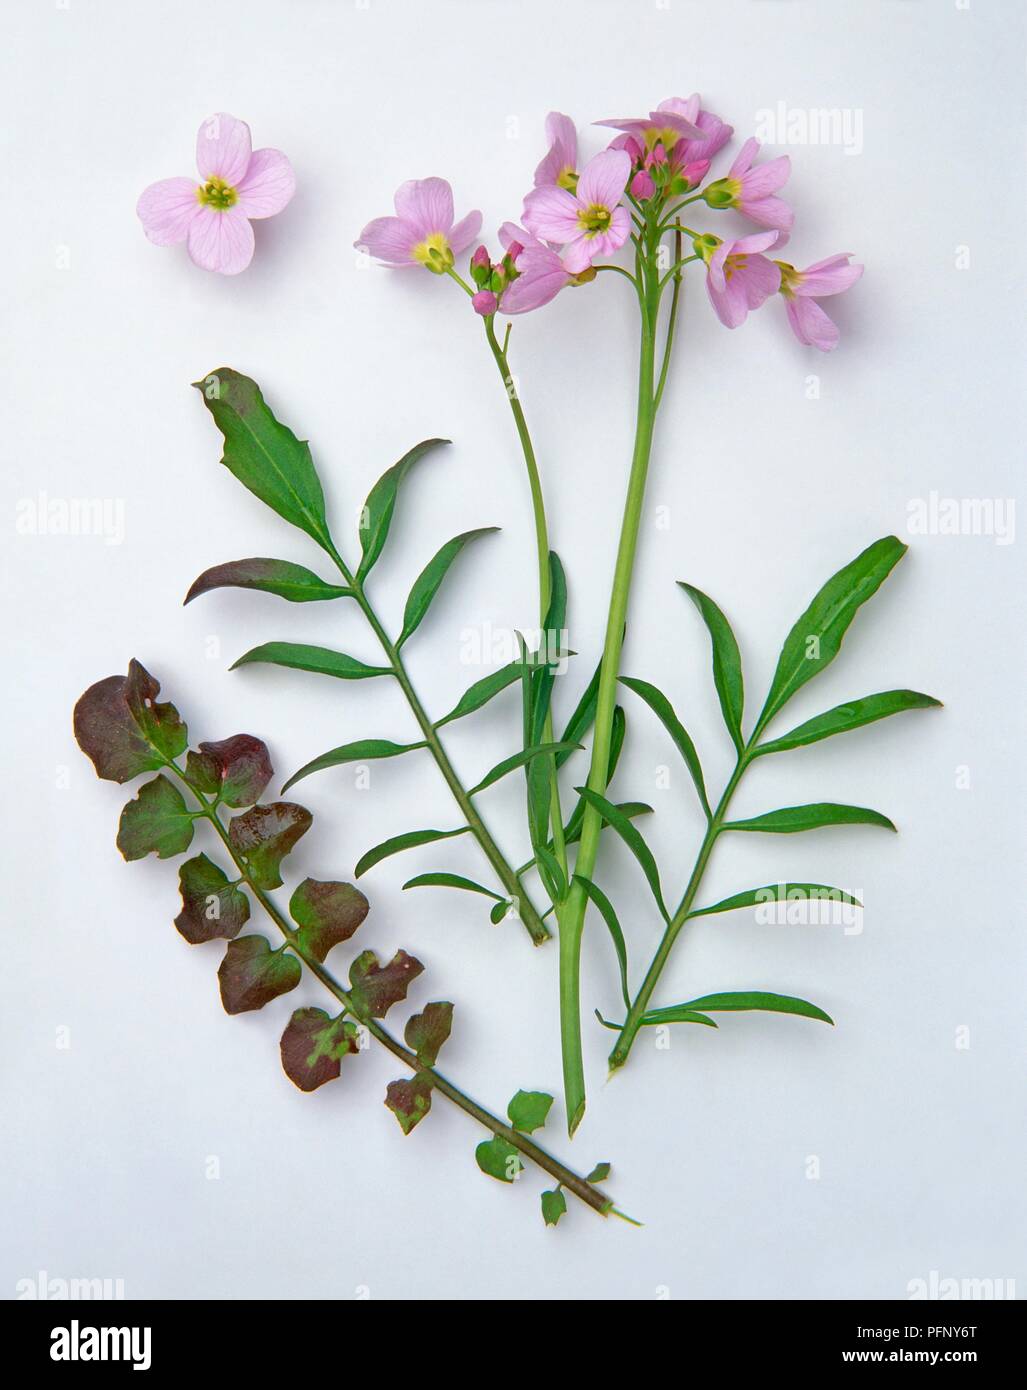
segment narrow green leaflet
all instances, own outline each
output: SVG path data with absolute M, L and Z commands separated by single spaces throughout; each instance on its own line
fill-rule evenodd
M 287 780 L 282 789 L 283 793 L 297 782 L 316 772 L 345 764 L 394 757 L 407 752 L 425 748 L 427 744 L 423 741 L 407 744 L 399 744 L 383 739 L 366 739 L 344 744 L 319 756 L 303 766 Z
M 839 733 L 843 733 L 907 710 L 941 707 L 941 701 L 915 691 L 900 689 L 875 694 L 837 706 L 805 722 L 781 737 L 756 747 L 755 756 L 793 749 L 816 742 Z
M 224 563 L 206 570 L 193 582 L 183 602 L 187 604 L 203 594 L 222 587 L 234 587 L 271 593 L 291 602 L 323 601 L 352 595 L 353 591 L 348 587 L 327 582 L 305 567 L 294 563 L 265 557 L 253 557 Z
M 644 1014 L 639 1021 L 639 1026 L 646 1026 L 676 1022 L 699 1024 L 717 1029 L 718 1025 L 710 1018 L 683 1005 L 678 1005 Z M 608 1020 L 596 1009 L 594 1014 L 602 1026 L 617 1032 L 622 1031 L 624 1024 Z
M 197 751 L 189 750 L 186 765 L 186 776 L 197 791 L 213 796 L 229 808 L 241 809 L 257 802 L 273 776 L 273 769 L 266 744 L 252 735 L 240 734 L 221 741 L 200 743 Z
M 357 576 L 358 581 L 362 581 L 378 559 L 389 533 L 399 488 L 410 468 L 434 447 L 451 442 L 443 439 L 429 439 L 415 446 L 394 465 L 386 471 L 374 486 L 368 496 L 360 516 L 359 533 L 362 550 L 362 557 Z
M 827 581 L 792 628 L 785 640 L 764 709 L 759 718 L 757 727 L 760 731 L 799 689 L 832 662 L 860 606 L 874 594 L 907 550 L 907 546 L 892 535 L 875 542 Z
M 473 683 L 447 715 L 435 722 L 434 727 L 438 729 L 449 723 L 481 708 L 505 688 L 521 679 L 522 665 L 519 660 L 511 663 Z
M 121 815 L 117 837 L 117 846 L 127 861 L 136 860 L 154 851 L 159 858 L 169 858 L 184 852 L 192 842 L 194 813 L 189 811 L 180 791 L 167 777 L 160 775 L 141 787 L 136 798 L 125 806 Z
M 558 1187 L 557 1189 L 543 1191 L 541 1195 L 541 1209 L 545 1226 L 556 1226 L 560 1218 L 566 1213 L 567 1207 L 566 1199 L 562 1189 Z
M 326 550 L 331 551 L 331 541 L 327 525 L 323 492 L 307 442 L 298 440 L 289 428 L 278 421 L 267 406 L 256 382 L 229 368 L 220 368 L 195 384 L 224 439 L 222 463 L 255 495 L 287 521 L 305 531 Z
M 705 622 L 711 638 L 714 682 L 725 723 L 736 748 L 740 753 L 744 745 L 742 722 L 744 702 L 744 686 L 741 659 L 737 642 L 728 621 L 716 603 L 700 590 L 680 580 L 681 587 L 693 601 Z
M 295 988 L 300 982 L 302 968 L 298 959 L 283 946 L 273 951 L 266 938 L 260 935 L 249 935 L 230 941 L 218 973 L 222 1002 L 227 1013 L 236 1014 L 261 1008 L 273 999 Z
M 533 759 L 541 755 L 560 751 L 581 745 L 569 745 L 562 742 L 552 742 L 533 745 L 517 752 L 494 766 L 476 786 L 470 789 L 468 795 L 473 796 L 488 788 L 510 772 L 528 763 Z
M 188 943 L 198 944 L 217 938 L 234 938 L 249 918 L 250 906 L 248 898 L 206 854 L 201 853 L 182 864 L 179 871 L 179 884 L 183 905 L 182 911 L 175 919 L 175 926 Z
M 446 831 L 433 829 L 406 832 L 382 842 L 365 853 L 358 862 L 353 875 L 358 878 L 383 859 L 407 849 L 468 833 L 469 826 L 462 826 L 455 829 Z
M 862 824 L 876 825 L 895 831 L 896 827 L 887 817 L 873 810 L 844 804 L 826 803 L 814 803 L 772 811 L 754 818 L 728 822 L 722 828 L 728 830 L 779 833 L 795 833 L 828 826 Z
M 642 868 L 662 917 L 666 921 L 670 920 L 663 897 L 658 868 L 652 853 L 638 830 L 627 817 L 603 796 L 586 787 L 579 787 L 578 793 L 601 813 L 603 817 L 618 833 L 635 856 Z
M 686 915 L 691 918 L 727 912 L 741 908 L 781 902 L 802 901 L 831 901 L 862 907 L 861 903 L 853 896 L 838 889 L 825 885 L 809 883 L 779 883 L 741 892 L 709 906 L 694 909 Z
M 147 771 L 155 771 L 184 752 L 188 741 L 187 728 L 173 704 L 156 702 L 161 686 L 140 663 L 133 659 L 129 665 L 127 676 L 112 676 L 92 684 L 76 703 L 73 718 L 74 735 L 83 752 L 90 758 L 99 778 L 124 783 Z
M 342 1015 L 332 1018 L 323 1009 L 311 1007 L 295 1010 L 280 1040 L 280 1052 L 283 1069 L 291 1081 L 303 1091 L 309 1092 L 340 1076 L 342 1057 L 359 1052 L 358 1027 Z
M 578 842 L 581 837 L 584 815 L 585 802 L 580 798 L 565 826 L 565 843 L 569 845 Z M 653 808 L 646 803 L 634 802 L 616 803 L 616 808 L 629 819 L 635 819 L 644 815 L 653 813 Z M 525 869 L 529 868 L 534 860 L 525 865 Z M 551 840 L 547 847 L 552 848 Z
M 571 715 L 561 736 L 561 741 L 579 744 L 593 724 L 595 719 L 601 666 L 600 662 Z M 572 755 L 568 752 L 556 756 L 556 766 L 560 767 Z
M 609 932 L 618 960 L 622 995 L 626 1008 L 630 1009 L 630 999 L 627 974 L 628 966 L 626 942 L 616 912 L 606 895 L 592 880 L 580 875 L 575 875 L 575 881 L 579 883 L 599 911 Z
M 497 1136 L 479 1144 L 475 1151 L 475 1159 L 481 1171 L 499 1181 L 512 1184 L 519 1176 L 523 1169 L 523 1163 L 515 1146 L 503 1138 Z
M 421 623 L 453 562 L 467 544 L 480 537 L 497 532 L 499 527 L 484 527 L 462 533 L 443 545 L 415 581 L 406 603 L 402 630 L 396 644 L 400 648 Z
M 423 1011 L 412 1016 L 407 1022 L 404 1033 L 405 1042 L 415 1053 L 420 1066 L 426 1068 L 434 1067 L 440 1050 L 451 1034 L 454 1005 L 447 1001 L 436 1001 L 426 1005 Z
M 256 886 L 262 889 L 273 889 L 282 885 L 280 862 L 310 827 L 312 820 L 310 812 L 296 803 L 276 802 L 266 805 L 258 805 L 231 820 L 228 827 L 228 838 L 233 849 L 241 855 Z
M 657 687 L 644 680 L 628 677 L 619 677 L 622 683 L 641 697 L 649 706 L 661 721 L 681 754 L 695 786 L 703 810 L 708 820 L 713 818 L 707 795 L 702 768 L 693 741 L 679 720 L 669 700 Z
M 495 901 L 506 903 L 506 899 L 484 886 L 463 876 L 447 872 L 430 872 L 415 876 L 403 884 L 403 890 L 417 887 L 438 886 L 454 888 L 486 896 Z
M 301 948 L 322 963 L 334 946 L 350 938 L 364 921 L 369 909 L 367 898 L 352 884 L 334 881 L 320 881 L 308 877 L 301 882 L 292 894 L 288 911 L 299 928 L 298 937 Z
M 677 1021 L 667 1016 L 681 1010 L 698 1010 L 706 1012 L 737 1011 L 768 1011 L 802 1016 L 832 1024 L 833 1020 L 819 1007 L 799 998 L 783 995 L 758 991 L 711 994 L 667 1009 L 658 1009 L 646 1014 L 643 1021 L 649 1024 Z
M 553 1097 L 547 1093 L 519 1090 L 510 1101 L 507 1112 L 512 1127 L 520 1132 L 529 1133 L 544 1126 L 550 1109 L 553 1103 Z
M 404 1135 L 408 1135 L 426 1114 L 430 1111 L 433 1083 L 430 1076 L 419 1073 L 413 1077 L 390 1082 L 386 1090 L 385 1104 L 397 1118 Z
M 400 949 L 386 965 L 379 964 L 375 950 L 366 950 L 359 955 L 351 966 L 349 975 L 352 995 L 359 1008 L 376 1018 L 383 1018 L 392 1005 L 405 999 L 409 984 L 423 972 L 423 965 L 415 958 Z
M 375 667 L 340 652 L 316 646 L 286 642 L 268 642 L 252 649 L 236 660 L 230 669 L 235 669 L 247 664 L 266 663 L 351 680 L 392 674 L 391 667 Z

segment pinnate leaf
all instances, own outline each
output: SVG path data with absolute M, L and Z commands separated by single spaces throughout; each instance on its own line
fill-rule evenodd
M 429 872 L 414 877 L 403 884 L 403 889 L 426 886 L 441 886 L 455 888 L 489 897 L 495 901 L 506 903 L 506 899 L 484 886 L 464 876 L 448 872 Z
M 426 1068 L 434 1067 L 440 1050 L 450 1035 L 452 1026 L 453 1004 L 445 1000 L 427 1004 L 423 1011 L 412 1016 L 407 1022 L 404 1033 L 406 1043 L 416 1054 L 419 1064 Z
M 340 1076 L 342 1057 L 359 1052 L 357 1026 L 340 1015 L 332 1019 L 322 1008 L 310 1007 L 294 1011 L 281 1039 L 280 1048 L 282 1064 L 287 1076 L 303 1091 L 309 1092 Z
M 449 713 L 434 724 L 436 729 L 465 716 L 481 708 L 502 690 L 521 679 L 522 671 L 522 662 L 518 660 L 488 674 L 472 684 Z
M 353 873 L 358 878 L 383 859 L 401 851 L 468 833 L 468 826 L 462 826 L 455 829 L 446 831 L 433 829 L 405 832 L 380 843 L 365 853 L 358 862 Z
M 185 605 L 203 594 L 222 587 L 234 587 L 271 593 L 291 602 L 305 602 L 327 600 L 351 595 L 353 591 L 347 586 L 336 585 L 325 581 L 304 566 L 281 560 L 262 557 L 253 557 L 224 563 L 207 569 L 193 582 L 184 601 Z
M 714 682 L 726 726 L 738 752 L 743 749 L 742 719 L 744 703 L 744 686 L 740 652 L 729 622 L 714 601 L 694 586 L 679 581 L 681 587 L 693 601 L 705 622 L 711 638 Z
M 183 904 L 182 912 L 175 919 L 176 928 L 189 944 L 198 944 L 217 938 L 233 939 L 249 918 L 250 906 L 248 898 L 206 854 L 201 853 L 182 864 L 179 871 L 179 883 Z
M 75 736 L 81 748 L 91 760 L 99 777 L 122 784 L 144 772 L 156 770 L 185 750 L 188 739 L 187 729 L 173 704 L 157 702 L 160 685 L 140 663 L 133 659 L 130 663 L 127 676 L 111 676 L 92 685 L 80 698 L 75 707 L 73 723 Z
M 345 764 L 395 757 L 406 752 L 427 747 L 426 743 L 399 744 L 383 739 L 366 739 L 351 742 L 328 751 L 301 767 L 283 786 L 283 792 L 304 778 L 316 772 Z
M 293 892 L 289 905 L 290 914 L 299 928 L 298 936 L 300 947 L 322 964 L 331 948 L 352 936 L 366 917 L 369 907 L 366 897 L 353 885 L 341 882 L 316 880 L 308 877 Z
M 408 986 L 425 968 L 419 961 L 402 950 L 397 951 L 390 962 L 383 966 L 379 964 L 376 953 L 369 949 L 359 955 L 350 967 L 351 992 L 359 1009 L 375 1018 L 383 1018 L 392 1005 L 405 999 Z
M 661 721 L 678 749 L 693 781 L 703 810 L 708 820 L 712 815 L 707 796 L 702 768 L 693 740 L 678 718 L 669 700 L 657 687 L 646 681 L 629 677 L 621 677 L 621 682 L 636 693 L 646 702 Z
M 414 582 L 405 607 L 402 631 L 396 643 L 397 647 L 402 646 L 418 627 L 425 616 L 450 567 L 466 545 L 479 537 L 497 532 L 499 527 L 488 527 L 470 530 L 455 537 L 443 545 Z
M 232 664 L 231 670 L 253 663 L 271 664 L 349 680 L 361 679 L 392 674 L 391 667 L 374 667 L 344 653 L 313 645 L 277 641 L 263 644 L 246 652 Z
M 249 873 L 257 887 L 268 890 L 282 885 L 280 862 L 310 827 L 312 820 L 311 813 L 297 803 L 275 802 L 267 805 L 259 805 L 229 821 L 228 832 L 230 844 L 244 859 Z
M 858 824 L 872 824 L 895 831 L 896 827 L 887 817 L 871 809 L 837 803 L 813 803 L 805 805 L 783 808 L 756 817 L 725 823 L 724 829 L 750 832 L 795 833 L 830 826 Z
M 757 746 L 754 752 L 756 756 L 793 749 L 816 742 L 839 733 L 850 731 L 900 712 L 910 710 L 941 706 L 941 702 L 929 696 L 910 690 L 893 690 L 875 694 L 837 706 L 805 722 L 779 738 Z
M 166 776 L 160 775 L 141 787 L 136 798 L 125 806 L 121 815 L 117 837 L 117 846 L 127 861 L 136 860 L 153 851 L 162 859 L 182 853 L 189 847 L 193 836 L 193 814 L 188 809 L 180 791 Z
M 387 1086 L 385 1104 L 395 1115 L 405 1135 L 409 1134 L 431 1108 L 431 1096 L 433 1084 L 430 1076 L 419 1073 L 412 1077 L 391 1082 Z
M 688 913 L 688 918 L 717 914 L 751 906 L 761 906 L 768 903 L 799 901 L 835 901 L 861 907 L 861 903 L 853 896 L 838 889 L 824 885 L 808 883 L 782 883 L 744 891 L 706 907 L 696 908 Z
M 236 1014 L 261 1008 L 271 1000 L 291 990 L 299 984 L 302 972 L 300 962 L 283 947 L 273 950 L 266 938 L 260 935 L 248 935 L 230 941 L 218 972 L 222 1002 L 227 1013 Z
M 382 475 L 367 497 L 360 519 L 359 534 L 363 554 L 357 577 L 360 581 L 368 574 L 382 551 L 390 529 L 399 488 L 411 467 L 433 448 L 450 441 L 442 439 L 429 439 L 418 444 Z
M 665 921 L 669 919 L 661 888 L 659 873 L 654 856 L 637 829 L 623 812 L 601 795 L 586 787 L 579 787 L 579 794 L 594 807 L 621 837 L 635 856 L 642 868 L 659 910 Z
M 760 991 L 715 993 L 682 1004 L 648 1012 L 643 1017 L 643 1023 L 650 1025 L 680 1021 L 670 1015 L 691 1011 L 715 1012 L 722 1011 L 768 1011 L 803 1016 L 833 1024 L 833 1020 L 819 1007 L 799 998 Z
M 510 772 L 540 756 L 565 750 L 569 746 L 561 741 L 536 744 L 521 750 L 495 765 L 477 785 L 470 790 L 469 795 L 475 795 L 488 788 Z
M 622 994 L 626 1008 L 630 1008 L 630 1002 L 627 973 L 628 966 L 626 942 L 615 909 L 604 892 L 590 879 L 580 875 L 575 875 L 575 881 L 579 883 L 599 911 L 610 935 L 618 961 Z
M 530 1133 L 544 1126 L 550 1109 L 553 1103 L 553 1097 L 547 1093 L 519 1090 L 510 1101 L 507 1113 L 513 1128 L 521 1132 Z
M 190 750 L 186 764 L 186 774 L 192 784 L 204 794 L 215 796 L 228 807 L 235 809 L 251 806 L 256 803 L 274 774 L 267 746 L 252 735 L 240 734 L 221 741 L 200 743 L 197 751 Z

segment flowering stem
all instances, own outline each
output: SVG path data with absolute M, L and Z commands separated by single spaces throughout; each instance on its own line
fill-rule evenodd
M 300 938 L 269 892 L 255 883 L 245 861 L 234 848 L 214 802 L 209 801 L 192 783 L 173 760 L 165 763 L 201 805 L 200 815 L 211 824 L 240 874 L 238 882 L 246 885 L 285 939 L 286 945 L 357 1022 L 376 1040 L 413 1072 L 429 1074 L 435 1089 L 494 1135 L 509 1142 L 526 1158 L 550 1175 L 562 1186 L 600 1215 L 617 1214 L 612 1202 L 601 1190 L 568 1168 L 525 1134 L 521 1133 L 479 1104 L 435 1069 L 423 1067 L 414 1052 L 401 1043 L 379 1022 L 368 1014 L 325 966 L 303 946 Z
M 672 352 L 682 277 L 680 271 L 686 262 L 681 259 L 681 233 L 676 231 L 674 242 L 675 269 L 672 296 L 668 319 L 662 363 L 654 400 L 655 407 L 658 411 L 666 382 Z
M 499 848 L 452 765 L 441 739 L 416 692 L 396 644 L 390 639 L 367 596 L 362 583 L 348 567 L 340 554 L 332 547 L 330 554 L 377 639 L 423 735 L 424 740 L 461 811 L 467 824 L 508 895 L 513 901 L 518 915 L 535 944 L 541 944 L 551 936 L 516 873 Z

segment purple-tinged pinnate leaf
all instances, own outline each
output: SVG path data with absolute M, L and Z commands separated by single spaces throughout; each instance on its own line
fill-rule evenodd
M 309 1092 L 340 1076 L 342 1057 L 359 1051 L 357 1026 L 340 1015 L 332 1019 L 323 1009 L 311 1007 L 295 1010 L 281 1038 L 280 1049 L 283 1068 L 291 1081 L 303 1091 Z
M 125 806 L 121 815 L 117 837 L 117 846 L 127 861 L 136 860 L 154 851 L 159 858 L 168 858 L 184 852 L 190 845 L 193 835 L 193 816 L 176 786 L 165 775 L 160 775 L 141 787 L 136 798 Z
M 374 950 L 365 950 L 351 965 L 349 978 L 355 1003 L 374 1018 L 383 1018 L 392 1005 L 405 999 L 408 986 L 424 969 L 423 964 L 402 950 L 397 951 L 391 961 L 383 966 L 379 964 Z
M 184 601 L 185 605 L 200 595 L 221 587 L 234 587 L 269 592 L 292 602 L 303 602 L 325 600 L 351 595 L 353 591 L 348 587 L 328 583 L 304 566 L 276 559 L 257 557 L 228 562 L 208 569 L 193 582 Z
M 281 886 L 280 862 L 312 824 L 311 814 L 302 805 L 286 802 L 276 802 L 255 807 L 229 821 L 228 832 L 230 844 L 245 860 L 249 874 L 256 886 L 262 889 L 272 889 Z
M 189 944 L 198 944 L 218 938 L 230 939 L 236 936 L 249 917 L 250 907 L 248 898 L 207 855 L 202 853 L 182 864 L 179 873 L 183 910 L 175 920 L 176 928 Z
M 513 1183 L 519 1176 L 523 1169 L 523 1163 L 516 1147 L 503 1138 L 496 1136 L 490 1140 L 484 1141 L 476 1147 L 475 1156 L 478 1166 L 483 1172 L 499 1181 Z
M 302 971 L 300 962 L 283 947 L 273 952 L 265 936 L 249 935 L 230 941 L 218 972 L 222 1002 L 227 1013 L 234 1014 L 259 1009 L 276 997 L 293 989 L 300 981 Z
M 230 808 L 238 809 L 255 805 L 274 774 L 267 746 L 253 735 L 240 734 L 221 741 L 200 743 L 198 751 L 189 750 L 186 765 L 186 774 L 197 789 L 208 795 L 213 795 Z
M 431 1108 L 431 1094 L 433 1087 L 431 1077 L 419 1072 L 412 1078 L 390 1082 L 387 1087 L 385 1105 L 395 1114 L 404 1134 L 408 1135 Z
M 127 676 L 111 676 L 92 685 L 80 698 L 75 707 L 73 724 L 76 740 L 93 763 L 98 777 L 123 783 L 147 771 L 156 770 L 185 749 L 188 740 L 187 729 L 173 705 L 155 703 L 161 686 L 134 658 L 130 663 Z
M 553 1097 L 546 1093 L 519 1090 L 511 1100 L 508 1106 L 508 1117 L 513 1128 L 521 1132 L 529 1133 L 544 1126 L 550 1109 L 553 1103 Z
M 289 912 L 300 929 L 298 935 L 301 946 L 323 964 L 330 949 L 353 935 L 366 917 L 369 907 L 366 897 L 351 884 L 307 878 L 296 888 L 290 900 Z
M 407 1044 L 416 1054 L 421 1067 L 434 1067 L 440 1049 L 450 1036 L 452 1025 L 453 1003 L 442 1001 L 427 1004 L 423 1011 L 412 1016 L 407 1022 L 404 1035 Z

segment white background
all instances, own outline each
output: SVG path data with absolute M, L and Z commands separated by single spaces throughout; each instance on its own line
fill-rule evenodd
M 861 111 L 864 148 L 792 147 L 796 264 L 851 249 L 868 271 L 836 311 L 844 341 L 829 359 L 798 347 L 777 299 L 734 334 L 715 322 L 698 278 L 690 280 L 647 502 L 625 665 L 670 692 L 718 788 L 730 751 L 711 686 L 707 635 L 674 580 L 688 578 L 716 597 L 739 633 L 752 705 L 762 699 L 782 637 L 819 583 L 876 536 L 905 530 L 911 498 L 1012 498 L 1022 442 L 1022 7 L 1016 2 L 491 3 L 22 0 L 4 6 L 4 485 L 9 574 L 3 1079 L 4 1295 L 26 1277 L 121 1277 L 129 1296 L 459 1298 L 903 1297 L 916 1277 L 1026 1279 L 1016 1169 L 1022 1143 L 1022 546 L 974 535 L 924 536 L 855 625 L 836 664 L 796 700 L 783 729 L 843 699 L 905 684 L 941 696 L 945 710 L 913 715 L 760 764 L 736 802 L 740 815 L 819 798 L 878 806 L 900 826 L 721 842 L 703 897 L 790 877 L 840 884 L 865 899 L 864 929 L 757 926 L 747 912 L 709 920 L 684 936 L 659 991 L 662 1002 L 746 986 L 796 993 L 822 1004 L 838 1027 L 773 1016 L 727 1017 L 719 1031 L 680 1028 L 662 1052 L 644 1035 L 627 1070 L 603 1086 L 609 1036 L 590 1017 L 618 1010 L 613 954 L 597 921 L 586 935 L 583 997 L 591 1108 L 571 1146 L 557 1105 L 546 1138 L 581 1168 L 611 1160 L 611 1190 L 641 1231 L 573 1207 L 557 1231 L 542 1228 L 536 1173 L 507 1190 L 476 1171 L 474 1125 L 442 1102 L 408 1140 L 380 1102 L 395 1065 L 369 1053 L 312 1097 L 295 1091 L 278 1067 L 278 1035 L 293 1005 L 324 1002 L 312 984 L 258 1014 L 227 1018 L 216 996 L 217 947 L 189 949 L 175 932 L 176 868 L 152 859 L 125 866 L 112 844 L 123 790 L 98 781 L 69 736 L 72 702 L 90 682 L 143 659 L 202 739 L 248 730 L 267 738 L 281 774 L 356 736 L 413 737 L 396 689 L 228 664 L 257 641 L 302 638 L 376 659 L 353 610 L 223 591 L 181 610 L 187 584 L 207 565 L 249 554 L 318 564 L 318 553 L 218 467 L 220 439 L 189 382 L 226 363 L 257 377 L 280 416 L 312 442 L 339 542 L 352 556 L 357 511 L 377 474 L 422 436 L 447 433 L 456 443 L 410 477 L 373 594 L 395 626 L 411 579 L 444 538 L 475 525 L 505 527 L 464 559 L 408 652 L 418 687 L 438 715 L 481 670 L 460 665 L 463 630 L 534 624 L 533 534 L 516 438 L 477 321 L 452 283 L 361 267 L 350 243 L 403 179 L 440 173 L 453 181 L 459 212 L 481 206 L 488 234 L 521 208 L 552 106 L 587 124 L 696 90 L 745 138 L 764 107 Z M 555 543 L 570 572 L 572 644 L 581 654 L 556 698 L 569 710 L 599 650 L 631 438 L 637 328 L 629 288 L 607 275 L 515 325 L 511 352 L 541 457 Z M 555 946 L 534 953 L 515 923 L 492 929 L 479 899 L 400 884 L 431 867 L 485 876 L 473 845 L 459 841 L 389 861 L 364 880 L 374 905 L 359 941 L 387 954 L 402 944 L 427 963 L 410 999 L 453 998 L 457 1022 L 444 1064 L 469 1090 L 499 1109 L 518 1086 L 559 1091 Z M 144 240 L 133 205 L 151 180 L 192 171 L 195 127 L 214 110 L 234 112 L 294 161 L 300 189 L 286 213 L 259 226 L 252 268 L 221 279 Z M 288 863 L 289 878 L 347 876 L 365 848 L 400 829 L 456 822 L 433 764 L 413 757 L 375 766 L 369 792 L 341 769 L 300 788 L 316 824 Z M 652 716 L 635 702 L 618 794 L 654 802 L 648 833 L 676 900 L 701 830 L 689 783 Z M 16 533 L 21 500 L 122 498 L 124 540 Z M 635 863 L 609 842 L 602 878 L 628 928 L 636 981 L 658 933 Z M 469 779 L 517 745 L 514 694 L 452 730 L 452 753 Z M 520 779 L 510 777 L 484 804 L 511 854 L 523 848 Z

